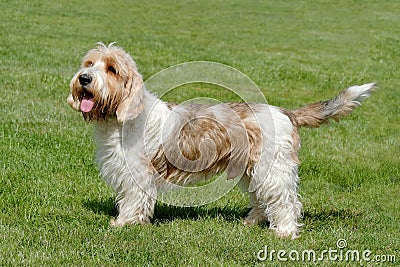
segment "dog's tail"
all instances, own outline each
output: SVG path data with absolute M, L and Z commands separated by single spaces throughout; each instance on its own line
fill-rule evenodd
M 353 109 L 360 105 L 363 100 L 370 96 L 371 93 L 375 86 L 375 83 L 372 83 L 359 86 L 352 86 L 342 91 L 339 95 L 332 99 L 315 103 L 289 112 L 294 118 L 292 118 L 297 127 L 305 126 L 308 127 L 319 127 L 321 124 L 326 123 L 331 119 L 338 120 L 343 117 L 349 115 Z

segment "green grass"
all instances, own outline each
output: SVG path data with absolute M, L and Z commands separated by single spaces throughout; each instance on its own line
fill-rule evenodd
M 265 246 L 277 250 L 322 250 L 336 247 L 336 241 L 341 238 L 346 239 L 350 250 L 369 250 L 375 255 L 396 255 L 398 264 L 400 257 L 399 227 L 400 223 L 399 97 L 400 57 L 400 3 L 396 1 L 228 1 L 199 1 L 193 2 L 159 1 L 12 1 L 2 0 L 0 4 L 2 14 L 0 20 L 1 43 L 0 48 L 0 191 L 0 265 L 68 266 L 228 266 L 279 265 L 279 260 L 259 262 L 255 254 Z M 238 69 L 250 77 L 262 90 L 270 104 L 292 108 L 331 97 L 346 86 L 376 81 L 380 89 L 347 119 L 318 129 L 302 129 L 301 175 L 300 193 L 303 197 L 305 225 L 301 237 L 294 241 L 277 239 L 266 226 L 244 227 L 240 221 L 248 210 L 246 197 L 236 189 L 217 202 L 199 208 L 178 208 L 157 204 L 153 225 L 111 229 L 107 223 L 116 213 L 113 201 L 113 193 L 100 178 L 93 160 L 92 127 L 66 104 L 70 81 L 84 54 L 99 41 L 108 42 L 116 41 L 134 57 L 145 79 L 167 67 L 187 61 L 206 60 L 223 63 Z M 198 90 L 177 90 L 165 96 L 172 101 L 181 101 L 197 96 Z M 228 101 L 235 100 L 233 96 L 221 93 L 210 87 L 200 93 Z M 302 266 L 302 262 L 291 262 L 293 266 Z M 325 261 L 322 265 L 330 266 L 333 262 Z

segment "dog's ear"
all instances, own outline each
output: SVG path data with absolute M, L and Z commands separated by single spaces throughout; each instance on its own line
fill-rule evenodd
M 142 77 L 139 73 L 135 71 L 134 74 L 129 77 L 125 84 L 124 97 L 123 95 L 122 100 L 119 104 L 116 111 L 117 119 L 120 124 L 123 124 L 125 121 L 134 119 L 143 111 L 144 107 L 144 85 Z

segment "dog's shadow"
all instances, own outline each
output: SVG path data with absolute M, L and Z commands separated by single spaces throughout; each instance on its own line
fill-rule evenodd
M 177 219 L 192 220 L 198 220 L 210 218 L 221 218 L 221 219 L 229 222 L 238 221 L 245 217 L 245 216 L 250 209 L 245 207 L 240 208 L 236 208 L 225 206 L 215 206 L 211 207 L 207 206 L 191 207 L 180 207 L 172 206 L 164 204 L 157 204 L 155 210 L 154 223 L 167 223 L 173 221 Z
M 182 207 L 171 206 L 161 203 L 157 203 L 155 209 L 154 215 L 152 223 L 156 225 L 163 224 L 167 224 L 175 220 L 198 220 L 211 218 L 220 218 L 228 222 L 241 221 L 246 216 L 250 209 L 247 207 L 239 207 L 235 208 L 231 207 L 216 206 Z M 362 214 L 360 211 L 348 209 L 340 209 L 328 210 L 320 210 L 304 211 L 303 216 L 302 223 L 305 223 L 304 231 L 311 231 L 315 229 L 331 223 L 336 220 L 342 221 L 346 225 L 350 223 L 349 227 L 356 225 Z M 117 217 L 118 213 L 113 197 L 108 199 L 87 200 L 83 204 L 85 208 L 97 214 L 113 217 Z M 262 224 L 262 226 L 266 227 L 270 226 L 268 222 Z
M 360 210 L 352 209 L 344 208 L 346 209 L 337 209 L 315 210 L 309 210 L 304 212 L 303 217 L 303 222 L 306 228 L 312 229 L 316 227 L 322 227 L 328 224 L 332 224 L 334 222 L 340 222 L 344 225 L 348 225 L 351 228 L 357 228 L 358 222 L 362 219 L 363 214 Z
M 211 207 L 207 206 L 191 207 L 177 207 L 161 203 L 157 203 L 156 205 L 152 222 L 154 224 L 159 224 L 168 223 L 177 219 L 192 220 L 196 220 L 210 218 L 221 218 L 227 221 L 238 221 L 245 217 L 250 209 L 246 207 L 240 207 L 236 208 L 228 207 Z M 118 213 L 113 197 L 108 199 L 86 200 L 83 204 L 85 208 L 95 213 L 112 217 L 116 217 Z
M 83 205 L 83 206 L 88 210 L 93 212 L 97 214 L 110 216 L 113 217 L 117 216 L 118 213 L 115 204 L 114 199 L 110 197 L 109 199 L 84 200 Z

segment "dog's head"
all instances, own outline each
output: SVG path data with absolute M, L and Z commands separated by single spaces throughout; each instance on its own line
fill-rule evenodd
M 80 70 L 75 74 L 70 83 L 71 93 L 68 98 L 67 101 L 73 109 L 81 112 L 86 120 L 99 120 L 111 116 L 116 116 L 119 123 L 135 118 L 143 109 L 143 99 L 144 95 L 143 80 L 137 70 L 136 65 L 131 56 L 122 49 L 111 44 L 107 46 L 99 42 L 97 48 L 90 50 L 83 59 Z

